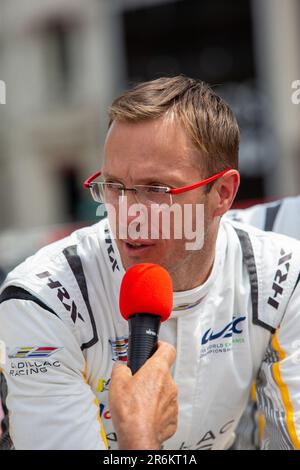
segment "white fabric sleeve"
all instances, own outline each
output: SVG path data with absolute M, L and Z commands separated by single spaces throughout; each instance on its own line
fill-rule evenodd
M 280 326 L 276 331 L 267 350 L 258 378 L 257 385 L 257 394 L 258 406 L 264 417 L 264 428 L 262 434 L 262 449 L 300 449 L 300 281 L 291 298 Z
M 84 449 L 98 450 L 106 448 L 106 440 L 100 420 L 98 402 L 85 378 L 85 359 L 79 346 L 71 332 L 59 317 L 31 301 L 14 299 L 0 303 L 0 339 L 6 344 L 6 360 L 2 367 L 8 386 L 7 406 L 9 411 L 10 427 L 10 434 L 16 449 Z

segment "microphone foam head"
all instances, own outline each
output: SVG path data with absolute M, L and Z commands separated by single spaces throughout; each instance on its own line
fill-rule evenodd
M 119 304 L 122 316 L 127 320 L 133 315 L 139 313 L 147 313 L 160 316 L 162 321 L 167 320 L 171 314 L 173 303 L 173 289 L 172 280 L 168 272 L 162 267 L 156 264 L 148 263 L 143 263 L 131 267 L 125 274 L 121 284 Z

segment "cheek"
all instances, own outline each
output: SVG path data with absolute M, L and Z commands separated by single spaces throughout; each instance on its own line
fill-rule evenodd
M 117 236 L 119 229 L 118 216 L 118 212 L 117 208 L 111 205 L 107 204 L 106 205 L 107 214 L 111 230 L 114 236 L 114 238 L 118 238 Z

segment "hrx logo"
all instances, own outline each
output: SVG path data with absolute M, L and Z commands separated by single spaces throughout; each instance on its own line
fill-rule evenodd
M 274 281 L 273 279 L 272 289 L 274 292 L 273 296 L 268 298 L 267 303 L 275 309 L 277 310 L 279 306 L 282 295 L 284 290 L 284 286 L 287 279 L 290 267 L 290 261 L 292 257 L 292 253 L 287 253 L 281 248 L 280 254 L 280 258 L 278 262 L 278 268 L 275 274 Z

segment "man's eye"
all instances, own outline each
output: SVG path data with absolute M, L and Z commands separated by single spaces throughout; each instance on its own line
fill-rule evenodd
M 164 192 L 165 190 L 165 189 L 161 187 L 157 187 L 153 186 L 149 188 L 149 192 L 156 193 Z
M 145 191 L 149 193 L 164 193 L 166 190 L 166 188 L 161 186 L 148 186 L 144 188 Z
M 121 185 L 117 183 L 110 182 L 106 182 L 105 184 L 107 189 L 114 190 L 120 190 L 122 189 L 122 185 Z
M 162 189 L 169 188 L 174 188 L 176 187 L 167 183 L 159 182 L 154 182 L 148 185 L 154 188 L 154 189 L 159 188 L 157 189 L 164 188 Z

